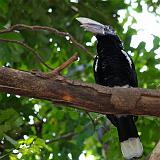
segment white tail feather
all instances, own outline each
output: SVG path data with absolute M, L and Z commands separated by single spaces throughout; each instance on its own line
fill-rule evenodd
M 129 139 L 120 143 L 121 145 L 121 150 L 123 155 L 125 159 L 137 158 L 142 156 L 143 152 L 143 148 L 142 143 L 141 143 L 139 138 L 129 138 Z

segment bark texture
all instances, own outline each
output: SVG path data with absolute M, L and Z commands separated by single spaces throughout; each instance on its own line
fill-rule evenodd
M 0 68 L 0 91 L 3 92 L 19 95 L 29 97 L 48 100 L 54 102 L 52 103 L 57 103 L 64 104 L 67 106 L 73 106 L 74 108 L 81 109 L 88 111 L 100 113 L 105 114 L 124 114 L 143 115 L 160 116 L 160 90 L 155 90 L 135 88 L 111 88 L 102 86 L 95 84 L 89 84 L 74 80 L 69 80 L 65 78 L 58 75 L 57 76 L 51 73 L 47 74 L 41 73 L 37 74 L 29 73 L 31 72 L 26 72 L 4 67 L 5 68 Z
M 159 141 L 153 151 L 149 159 L 150 160 L 159 160 L 160 158 L 160 141 Z

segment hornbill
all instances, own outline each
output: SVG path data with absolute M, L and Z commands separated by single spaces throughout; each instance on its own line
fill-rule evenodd
M 92 32 L 96 36 L 97 40 L 97 55 L 95 58 L 93 67 L 94 71 L 94 75 L 96 83 L 104 86 L 115 87 L 122 87 L 126 88 L 131 87 L 137 87 L 138 85 L 137 77 L 134 64 L 130 56 L 124 51 L 122 43 L 120 39 L 112 27 L 108 25 L 104 25 L 88 18 L 80 17 L 76 19 L 81 23 L 81 27 L 85 28 L 88 31 Z M 142 156 L 143 152 L 143 147 L 139 137 L 137 129 L 135 124 L 133 115 L 111 115 L 107 114 L 107 117 L 111 122 L 117 129 L 122 153 L 125 159 L 138 158 Z

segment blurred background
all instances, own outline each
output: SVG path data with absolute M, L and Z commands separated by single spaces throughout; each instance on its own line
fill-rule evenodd
M 49 159 L 60 160 L 123 160 L 121 153 L 116 130 L 104 116 L 94 113 L 90 113 L 92 120 L 85 111 L 78 110 L 71 108 L 62 106 L 58 106 L 47 101 L 1 93 L 0 96 L 0 159 L 7 159 L 14 160 L 18 159 L 29 160 L 45 160 Z M 26 0 L 0 0 L 0 30 L 15 24 L 37 25 L 53 27 L 61 31 L 69 32 L 76 40 L 82 44 L 95 56 L 96 54 L 96 39 L 92 34 L 83 30 L 75 19 L 77 17 L 82 16 L 90 18 L 104 24 L 108 24 L 112 25 L 123 42 L 125 50 L 131 55 L 135 63 L 139 82 L 139 87 L 146 88 L 159 89 L 160 85 L 160 1 L 156 0 L 126 0 L 122 1 L 108 0 L 82 0 Z M 54 68 L 58 66 L 64 62 L 76 52 L 79 52 L 79 59 L 68 68 L 61 73 L 69 79 L 78 80 L 89 83 L 95 83 L 92 70 L 93 60 L 85 53 L 74 46 L 68 37 L 64 38 L 47 32 L 37 31 L 22 30 L 18 32 L 4 34 L 0 34 L 0 38 L 13 39 L 23 41 L 40 53 L 41 56 L 45 62 Z M 49 70 L 37 61 L 33 54 L 21 46 L 11 43 L 0 43 L 0 66 L 6 66 L 25 71 L 36 69 L 45 72 Z M 136 122 L 142 142 L 144 146 L 144 155 L 141 159 L 146 159 L 152 151 L 160 137 L 160 119 L 154 117 L 142 116 Z M 93 124 L 92 119 L 97 119 Z

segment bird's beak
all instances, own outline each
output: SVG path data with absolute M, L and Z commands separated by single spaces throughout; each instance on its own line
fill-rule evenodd
M 85 28 L 86 30 L 91 32 L 95 34 L 95 35 L 100 34 L 100 35 L 104 35 L 105 33 L 104 28 L 106 27 L 104 25 L 100 23 L 90 19 L 89 18 L 79 17 L 80 18 L 75 18 L 81 23 L 81 27 Z

